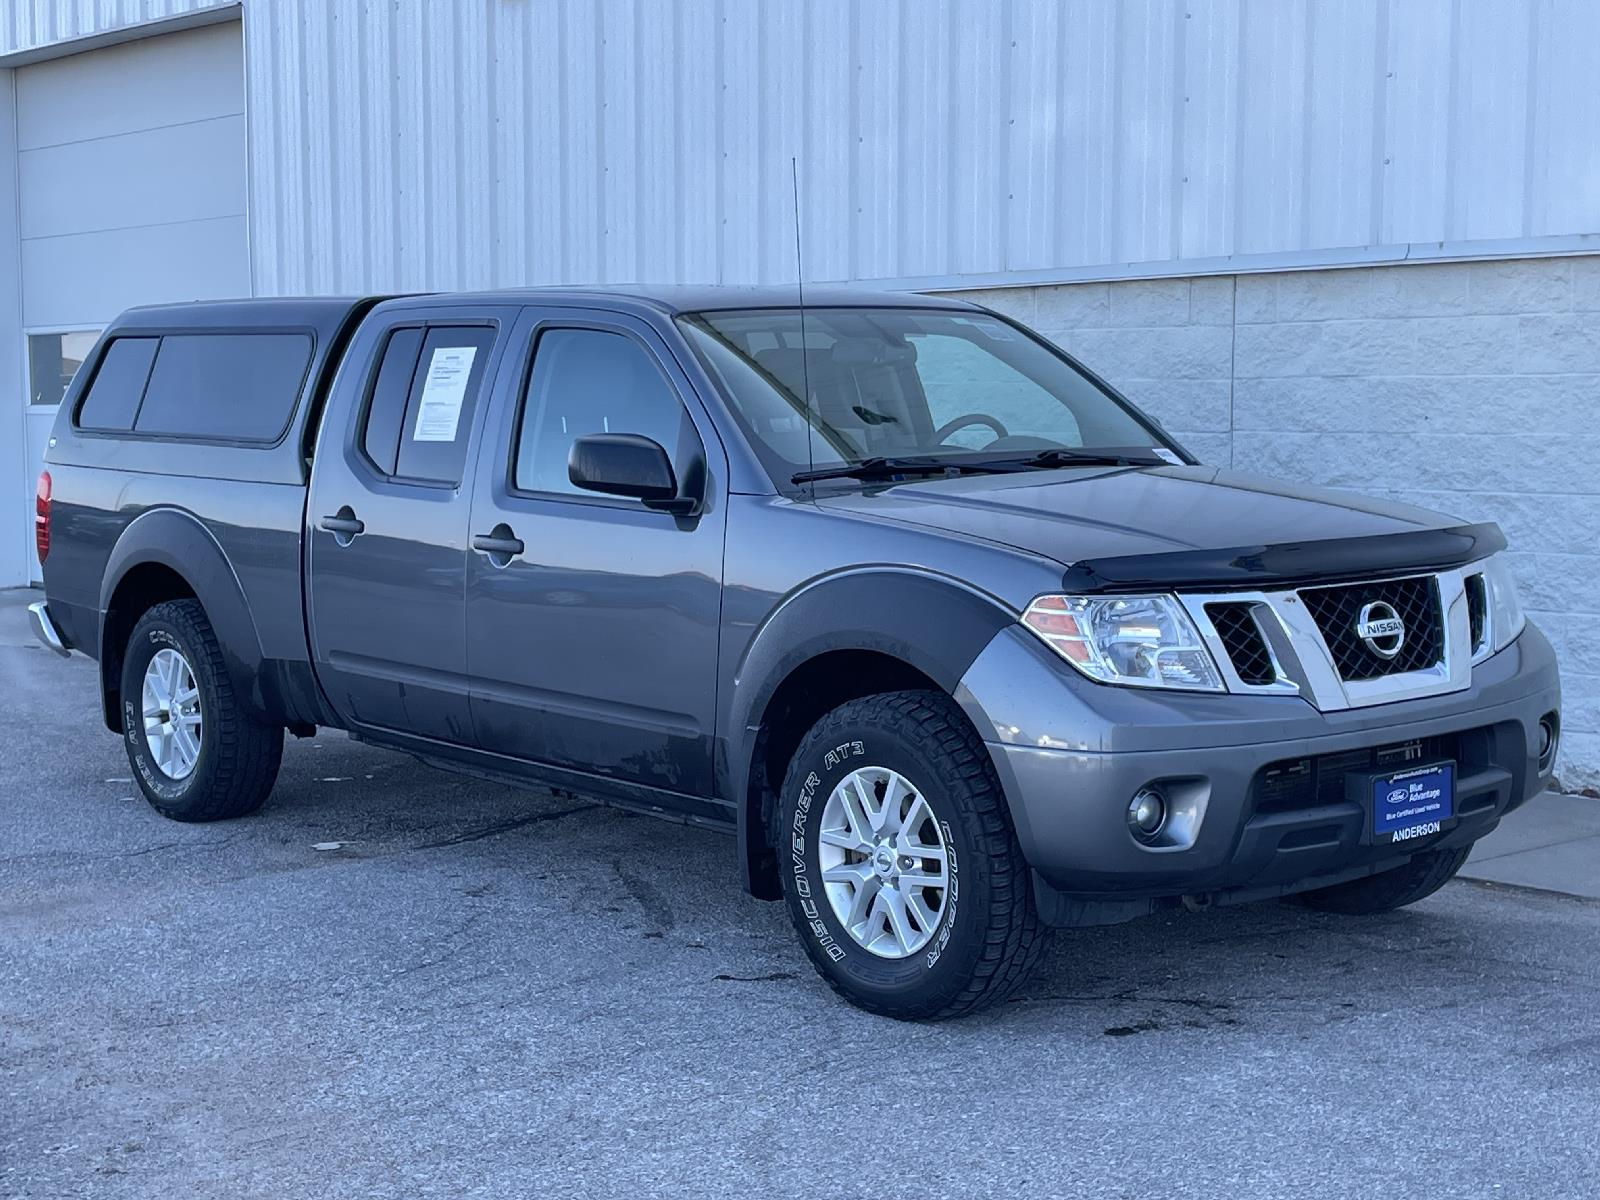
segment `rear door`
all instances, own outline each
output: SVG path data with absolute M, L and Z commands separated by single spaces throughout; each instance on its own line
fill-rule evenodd
M 402 732 L 462 744 L 473 741 L 468 697 L 465 604 L 468 526 L 471 505 L 470 472 L 488 393 L 517 309 L 443 306 L 402 309 L 368 321 L 346 358 L 363 369 L 342 372 L 330 405 L 314 464 L 308 511 L 308 602 L 313 659 L 319 679 L 336 711 L 354 726 Z
M 687 797 L 710 797 L 725 516 L 726 459 L 709 421 L 663 341 L 646 323 L 627 316 L 577 310 L 529 310 L 512 353 L 517 370 L 503 372 L 479 466 L 470 528 L 481 548 L 468 556 L 468 661 L 474 684 L 472 711 L 480 744 L 490 751 Z M 681 517 L 574 487 L 565 473 L 571 444 L 581 434 L 640 433 L 666 446 L 680 477 L 704 464 L 708 499 L 697 516 Z

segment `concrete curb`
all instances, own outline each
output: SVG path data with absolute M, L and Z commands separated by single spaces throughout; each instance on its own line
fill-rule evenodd
M 1546 792 L 1506 818 L 1498 829 L 1479 843 L 1460 875 L 1464 879 L 1600 900 L 1600 802 L 1584 796 Z

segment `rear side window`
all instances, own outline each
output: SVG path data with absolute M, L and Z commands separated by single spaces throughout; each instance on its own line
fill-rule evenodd
M 393 476 L 396 471 L 400 437 L 422 341 L 422 329 L 402 328 L 392 332 L 385 347 L 368 406 L 362 437 L 362 447 L 368 459 L 384 475 Z
M 78 427 L 91 430 L 127 431 L 132 428 L 145 390 L 160 339 L 127 337 L 110 341 L 76 415 Z
M 457 485 L 461 482 L 477 399 L 496 333 L 491 327 L 428 327 L 412 377 L 401 427 L 394 474 L 400 478 Z
M 296 406 L 312 353 L 312 338 L 300 333 L 163 335 L 134 426 L 135 433 L 245 442 L 272 442 L 281 437 Z

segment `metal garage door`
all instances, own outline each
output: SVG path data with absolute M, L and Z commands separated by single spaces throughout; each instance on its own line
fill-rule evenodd
M 142 303 L 248 295 L 244 90 L 240 25 L 233 22 L 141 40 L 19 68 L 16 77 L 21 298 L 28 376 L 26 421 L 30 472 L 24 488 L 30 505 L 34 478 L 65 385 L 100 329 L 123 308 Z

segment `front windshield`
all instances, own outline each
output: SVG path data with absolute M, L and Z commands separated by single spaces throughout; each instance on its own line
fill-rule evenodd
M 787 487 L 795 474 L 884 458 L 933 457 L 953 464 L 1027 457 L 1049 451 L 1116 451 L 1175 462 L 1164 439 L 1062 357 L 1009 323 L 983 313 L 923 308 L 805 308 L 803 323 L 798 308 L 707 312 L 681 318 L 684 332 L 724 388 L 736 416 L 776 482 Z

